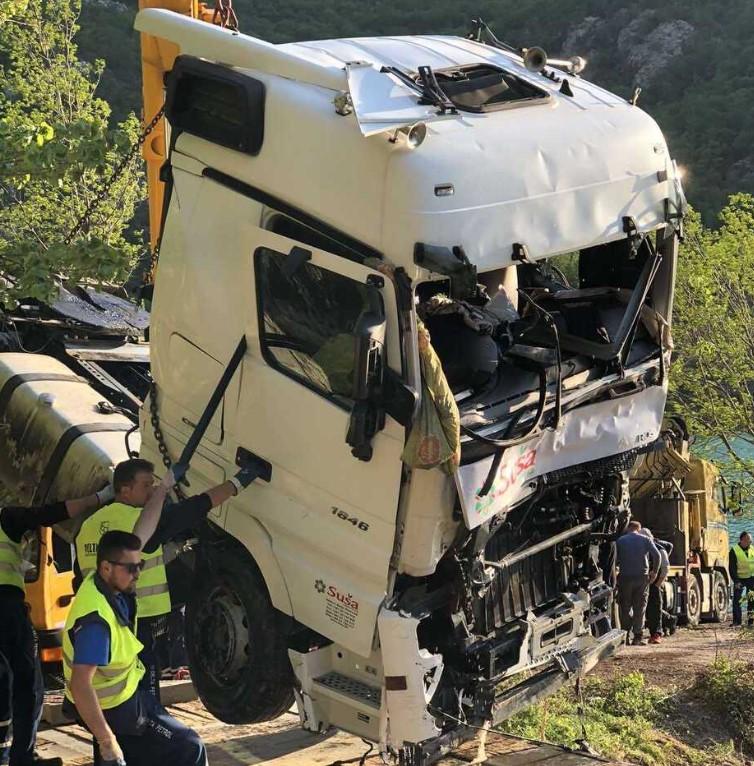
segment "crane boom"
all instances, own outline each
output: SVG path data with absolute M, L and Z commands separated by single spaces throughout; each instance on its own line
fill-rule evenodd
M 174 60 L 180 51 L 176 44 L 147 33 L 141 33 L 142 90 L 143 118 L 146 124 L 164 105 L 164 75 L 173 68 Z M 143 145 L 143 154 L 147 170 L 150 248 L 153 253 L 158 242 L 164 193 L 164 185 L 159 176 L 160 170 L 166 158 L 166 124 L 163 116 Z M 209 23 L 214 23 L 216 15 L 213 9 L 197 0 L 139 0 L 139 9 L 156 8 L 167 10 Z

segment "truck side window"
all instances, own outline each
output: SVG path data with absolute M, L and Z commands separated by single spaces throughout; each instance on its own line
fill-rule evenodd
M 270 365 L 344 407 L 350 408 L 354 359 L 354 341 L 352 333 L 362 310 L 368 306 L 368 291 L 375 288 L 308 263 L 303 264 L 290 275 L 285 270 L 286 255 L 260 247 L 255 254 L 255 263 L 261 351 Z

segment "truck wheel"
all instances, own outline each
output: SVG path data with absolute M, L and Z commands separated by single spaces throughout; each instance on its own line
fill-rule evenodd
M 287 639 L 283 627 L 285 617 L 272 606 L 264 585 L 252 562 L 240 551 L 225 548 L 208 566 L 201 566 L 197 571 L 192 597 L 187 606 L 185 635 L 192 679 L 200 699 L 210 713 L 222 721 L 232 724 L 248 724 L 271 720 L 285 712 L 294 703 L 293 674 L 287 651 Z
M 699 624 L 701 616 L 701 592 L 698 580 L 695 576 L 690 575 L 688 581 L 686 597 L 686 624 L 690 626 L 695 626 Z
M 729 594 L 727 584 L 721 572 L 713 572 L 712 583 L 712 608 L 711 621 L 718 623 L 723 622 L 727 616 Z

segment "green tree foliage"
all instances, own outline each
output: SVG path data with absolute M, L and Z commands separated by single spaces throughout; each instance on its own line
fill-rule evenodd
M 687 419 L 692 432 L 704 439 L 719 440 L 724 446 L 733 468 L 754 480 L 754 327 L 754 196 L 739 193 L 731 197 L 720 216 L 721 226 L 715 231 L 703 226 L 697 213 L 692 212 L 687 224 L 687 235 L 681 251 L 674 312 L 674 340 L 677 351 L 671 374 L 672 407 Z
M 104 67 L 102 60 L 89 64 L 78 59 L 75 38 L 81 0 L 28 0 L 3 9 L 11 10 L 0 25 L 0 57 L 3 88 L 0 94 L 0 303 L 8 305 L 23 297 L 47 299 L 55 295 L 60 281 L 122 282 L 137 257 L 139 247 L 134 236 L 129 237 L 126 231 L 136 204 L 144 195 L 141 171 L 134 162 L 114 183 L 112 190 L 80 234 L 69 246 L 63 241 L 83 211 L 109 181 L 113 168 L 130 148 L 140 128 L 132 114 L 112 132 L 109 128 L 110 107 L 94 94 Z

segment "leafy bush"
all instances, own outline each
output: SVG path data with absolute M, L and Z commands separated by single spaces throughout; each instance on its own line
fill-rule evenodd
M 736 662 L 724 657 L 718 657 L 712 665 L 702 671 L 699 675 L 694 690 L 701 701 L 725 715 L 740 744 L 741 749 L 745 752 L 754 753 L 754 707 L 751 702 L 754 695 L 754 663 Z

